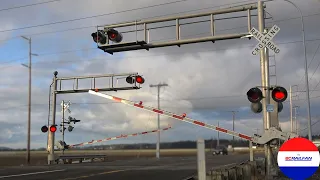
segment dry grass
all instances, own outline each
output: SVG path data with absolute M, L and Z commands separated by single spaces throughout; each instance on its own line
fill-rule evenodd
M 97 154 L 104 154 L 108 156 L 109 161 L 125 159 L 140 158 L 150 158 L 155 157 L 155 150 L 67 150 L 64 155 L 74 155 Z M 15 166 L 25 164 L 26 160 L 26 152 L 20 151 L 13 151 L 9 152 L 0 152 L 0 166 Z M 165 157 L 182 156 L 196 156 L 196 149 L 161 149 L 161 155 Z M 31 151 L 31 165 L 41 165 L 47 163 L 47 151 Z M 55 153 L 60 156 L 63 152 L 59 151 Z
M 97 154 L 104 154 L 108 156 L 108 161 L 118 160 L 138 158 L 151 158 L 155 157 L 156 150 L 152 149 L 153 150 L 66 150 L 64 155 L 74 155 Z M 26 152 L 20 151 L 11 151 L 9 152 L 0 152 L 0 166 L 18 166 L 22 164 L 25 164 L 26 160 Z M 161 157 L 177 157 L 196 156 L 197 149 L 161 149 Z M 40 165 L 47 164 L 47 151 L 31 151 L 31 165 Z M 241 154 L 248 153 L 250 152 L 247 150 L 241 150 L 233 153 Z M 59 151 L 55 153 L 60 156 L 63 152 Z M 210 152 L 210 149 L 206 149 L 206 152 Z M 261 150 L 257 149 L 256 152 Z

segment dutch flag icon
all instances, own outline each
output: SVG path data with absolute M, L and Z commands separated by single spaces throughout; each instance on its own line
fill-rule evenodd
M 319 168 L 319 152 L 317 147 L 312 142 L 307 139 L 303 138 L 294 138 L 287 141 L 280 147 L 277 158 L 279 169 L 289 178 L 295 180 L 304 180 L 311 177 Z

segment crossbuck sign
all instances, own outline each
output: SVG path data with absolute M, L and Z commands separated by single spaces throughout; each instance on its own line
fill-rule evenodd
M 260 50 L 266 47 L 270 50 L 274 52 L 275 53 L 279 53 L 280 51 L 280 49 L 271 41 L 276 34 L 280 31 L 280 28 L 276 25 L 274 25 L 269 31 L 266 35 L 263 34 L 255 28 L 253 27 L 250 31 L 249 33 L 259 41 L 259 42 L 252 51 L 253 56 L 254 55 L 257 55 Z

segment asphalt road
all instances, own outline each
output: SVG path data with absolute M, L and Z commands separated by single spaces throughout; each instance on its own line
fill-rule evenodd
M 196 157 L 164 157 L 159 160 L 155 159 L 143 159 L 125 160 L 109 162 L 103 162 L 89 163 L 61 165 L 41 166 L 10 167 L 0 169 L 0 180 L 18 180 L 22 179 L 27 180 L 54 180 L 91 179 L 104 180 L 108 179 L 113 180 L 128 180 L 134 179 L 147 180 L 151 179 L 156 180 L 160 179 L 173 180 L 181 180 L 196 174 L 197 172 L 197 161 Z M 239 163 L 248 160 L 250 155 L 245 154 L 243 155 L 214 156 L 208 155 L 206 161 L 206 166 L 207 170 L 220 167 L 228 164 Z

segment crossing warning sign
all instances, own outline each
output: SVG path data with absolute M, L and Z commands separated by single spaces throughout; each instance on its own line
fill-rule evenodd
M 270 50 L 274 52 L 275 53 L 279 53 L 280 51 L 279 47 L 273 42 L 271 41 L 276 34 L 280 31 L 280 28 L 276 25 L 274 25 L 269 31 L 266 35 L 263 34 L 255 28 L 253 27 L 250 31 L 249 33 L 259 41 L 259 42 L 254 48 L 252 51 L 253 56 L 254 55 L 257 55 L 261 49 L 265 48 L 266 47 Z

